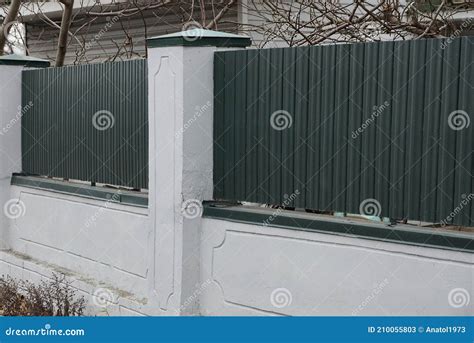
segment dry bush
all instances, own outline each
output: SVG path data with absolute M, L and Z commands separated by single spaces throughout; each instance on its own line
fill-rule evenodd
M 0 315 L 7 316 L 79 316 L 83 314 L 85 307 L 85 301 L 83 296 L 76 298 L 76 292 L 71 286 L 64 274 L 53 274 L 52 280 L 44 281 L 37 285 L 25 280 L 20 280 L 14 279 L 9 276 L 2 276 L 0 279 Z

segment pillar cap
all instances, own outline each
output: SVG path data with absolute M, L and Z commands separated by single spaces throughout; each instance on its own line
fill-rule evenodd
M 12 54 L 8 55 L 0 56 L 0 65 L 13 65 L 17 66 L 38 67 L 49 67 L 51 63 L 47 60 L 33 57 L 29 56 L 15 54 Z
M 228 33 L 198 28 L 194 29 L 168 34 L 147 39 L 148 48 L 175 46 L 204 46 L 227 47 L 246 47 L 252 44 L 250 37 Z

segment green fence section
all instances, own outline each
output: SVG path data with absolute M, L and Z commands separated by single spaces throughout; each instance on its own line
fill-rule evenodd
M 216 200 L 247 201 L 326 211 L 372 214 L 387 217 L 474 226 L 473 137 L 474 117 L 473 74 L 474 39 L 466 37 L 446 40 L 436 39 L 424 40 L 222 52 L 215 53 L 214 178 L 214 196 Z
M 24 71 L 22 75 L 22 102 L 23 106 L 22 129 L 22 168 L 24 173 L 73 179 L 138 188 L 148 188 L 148 151 L 147 68 L 146 60 L 133 60 L 125 62 L 96 64 L 59 68 L 53 68 Z

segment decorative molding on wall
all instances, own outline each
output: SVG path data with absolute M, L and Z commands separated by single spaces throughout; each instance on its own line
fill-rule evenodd
M 174 135 L 176 128 L 176 74 L 173 69 L 170 54 L 159 56 L 159 63 L 153 77 L 153 91 L 154 99 L 153 114 L 155 142 L 153 153 L 155 158 L 149 163 L 155 165 L 154 175 L 155 179 L 154 192 L 156 211 L 154 226 L 155 243 L 154 247 L 154 292 L 158 298 L 159 305 L 162 310 L 167 310 L 170 297 L 175 293 L 175 264 L 176 246 L 175 242 L 176 236 L 175 218 L 176 214 L 176 184 L 175 175 L 176 163 L 175 158 L 176 154 L 174 141 Z M 167 165 L 156 165 L 157 161 L 167 161 Z
M 206 315 L 453 315 L 465 315 L 471 310 L 467 307 L 456 309 L 447 304 L 449 291 L 457 287 L 470 289 L 470 276 L 474 268 L 470 254 L 460 252 L 413 246 L 305 231 L 298 231 L 208 218 L 203 220 L 202 257 L 202 280 L 211 277 L 213 282 L 205 291 L 201 300 L 201 314 Z

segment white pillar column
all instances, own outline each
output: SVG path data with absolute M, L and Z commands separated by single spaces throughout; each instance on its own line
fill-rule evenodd
M 0 249 L 4 249 L 8 248 L 8 237 L 9 221 L 12 220 L 24 210 L 16 200 L 10 198 L 10 185 L 12 173 L 17 173 L 22 171 L 21 166 L 21 118 L 25 111 L 22 107 L 21 100 L 21 71 L 26 68 L 46 67 L 50 65 L 48 61 L 25 56 L 13 55 L 0 56 Z
M 213 168 L 213 66 L 214 52 L 218 50 L 243 48 L 251 44 L 249 37 L 198 29 L 148 39 L 149 110 L 149 205 L 151 222 L 154 227 L 153 233 L 150 283 L 155 304 L 166 314 L 198 314 L 199 289 L 204 280 L 200 280 L 200 234 L 202 207 L 202 200 L 211 200 L 213 188 L 212 172 Z

